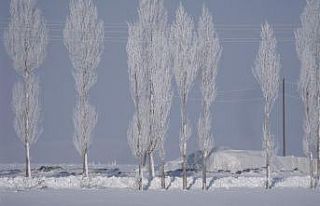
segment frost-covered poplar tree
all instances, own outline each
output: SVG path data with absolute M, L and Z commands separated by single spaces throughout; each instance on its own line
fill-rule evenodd
M 67 18 L 64 30 L 64 43 L 69 53 L 69 55 L 73 68 L 72 72 L 75 82 L 75 87 L 78 95 L 76 107 L 75 107 L 73 112 L 74 134 L 73 139 L 75 147 L 83 159 L 83 176 L 88 177 L 88 149 L 92 139 L 95 126 L 97 122 L 97 113 L 94 107 L 89 102 L 89 91 L 96 82 L 97 80 L 96 69 L 100 62 L 100 57 L 104 47 L 104 32 L 103 21 L 98 19 L 97 9 L 93 0 L 71 0 L 69 5 L 70 13 Z
M 198 26 L 198 49 L 199 63 L 200 83 L 200 87 L 202 98 L 201 104 L 202 106 L 202 112 L 201 112 L 198 124 L 198 129 L 199 147 L 202 152 L 202 166 L 203 174 L 202 189 L 205 190 L 207 189 L 206 182 L 206 169 L 207 159 L 210 152 L 213 148 L 213 138 L 211 130 L 212 121 L 211 114 L 211 109 L 213 105 L 216 95 L 216 80 L 218 65 L 221 55 L 222 48 L 221 48 L 217 34 L 214 29 L 213 20 L 211 15 L 206 7 L 203 7 L 202 14 L 199 21 Z
M 317 116 L 317 101 L 316 74 L 314 58 L 310 54 L 309 50 L 303 50 L 299 57 L 301 61 L 301 69 L 299 83 L 298 81 L 299 90 L 304 106 L 304 125 L 303 130 L 304 128 L 303 145 L 303 150 L 309 162 L 310 189 L 315 186 L 314 177 L 313 158 L 316 153 L 317 128 L 318 117 Z M 298 46 L 297 49 L 299 51 Z
M 252 70 L 253 74 L 258 82 L 260 86 L 265 100 L 264 111 L 263 141 L 263 146 L 266 162 L 266 189 L 269 189 L 271 185 L 271 160 L 274 153 L 274 141 L 270 129 L 270 116 L 272 109 L 274 103 L 278 96 L 279 84 L 280 62 L 280 57 L 277 51 L 277 44 L 272 27 L 266 22 L 262 27 L 261 36 L 261 40 L 258 52 L 255 63 L 255 65 Z
M 310 171 L 311 187 L 315 187 L 318 185 L 320 172 L 320 115 L 319 111 L 320 107 L 320 86 L 319 79 L 320 71 L 319 73 L 320 65 L 320 0 L 307 0 L 305 8 L 300 18 L 301 20 L 301 28 L 298 28 L 295 34 L 296 40 L 296 45 L 298 56 L 301 62 L 301 71 L 299 85 L 300 93 L 304 103 L 305 115 L 304 123 L 305 127 L 304 144 L 304 151 L 308 153 L 308 157 L 310 162 Z M 316 177 L 313 183 L 313 160 L 314 155 L 316 159 Z
M 189 16 L 183 7 L 181 2 L 176 12 L 176 18 L 171 27 L 170 42 L 173 65 L 174 75 L 180 99 L 181 118 L 180 145 L 180 153 L 182 162 L 183 184 L 183 189 L 187 189 L 187 141 L 191 135 L 191 126 L 187 116 L 187 108 L 188 96 L 194 81 L 196 77 L 198 68 L 196 58 L 196 34 L 192 17 Z
M 147 84 L 144 83 L 148 80 L 148 76 L 146 70 L 142 69 L 143 65 L 143 60 L 142 55 L 143 51 L 141 46 L 142 32 L 140 27 L 135 24 L 128 24 L 128 34 L 127 51 L 128 57 L 129 79 L 130 89 L 131 95 L 134 105 L 135 112 L 131 121 L 129 125 L 128 132 L 128 142 L 133 155 L 137 158 L 138 162 L 138 174 L 137 181 L 139 190 L 143 190 L 143 173 L 142 168 L 148 146 L 148 141 L 147 137 L 149 134 L 149 107 L 150 105 L 148 101 L 147 90 L 148 92 Z
M 156 57 L 154 60 L 155 68 L 154 72 L 152 76 L 152 80 L 154 85 L 154 97 L 155 107 L 154 114 L 155 118 L 154 127 L 154 135 L 158 142 L 157 149 L 159 149 L 160 163 L 161 184 L 161 188 L 165 190 L 165 141 L 168 128 L 169 118 L 171 107 L 173 94 L 172 87 L 172 73 L 170 65 L 170 56 L 169 52 L 162 52 L 164 51 L 168 51 L 169 45 L 168 39 L 167 32 L 159 32 L 155 37 L 157 44 L 154 48 L 154 57 Z
M 13 66 L 16 71 L 22 78 L 22 82 L 20 81 L 16 83 L 13 89 L 13 97 L 12 104 L 15 115 L 14 124 L 15 131 L 25 146 L 26 164 L 26 176 L 31 178 L 30 151 L 31 145 L 35 143 L 41 132 L 40 127 L 39 129 L 41 106 L 39 100 L 39 95 L 40 91 L 39 86 L 39 81 L 33 71 L 42 64 L 45 58 L 48 39 L 47 38 L 48 33 L 45 20 L 40 11 L 36 6 L 36 0 L 11 0 L 10 11 L 11 16 L 9 25 L 4 34 L 4 40 L 7 52 L 13 61 Z
M 163 4 L 163 0 L 139 0 L 138 20 L 132 24 L 129 24 L 129 35 L 127 47 L 130 82 L 131 93 L 135 108 L 135 114 L 128 131 L 129 144 L 134 154 L 139 161 L 139 176 L 138 181 L 139 185 L 139 189 L 142 189 L 142 179 L 141 168 L 148 158 L 149 178 L 153 178 L 154 172 L 153 153 L 161 147 L 167 130 L 167 120 L 171 105 L 171 74 L 169 70 L 170 66 L 169 56 L 166 51 L 168 50 L 167 13 Z M 138 124 L 140 128 L 136 127 L 136 135 L 132 135 L 134 130 L 134 124 Z M 160 156 L 164 157 L 163 149 Z M 140 111 L 142 107 L 144 111 Z
M 167 26 L 167 11 L 165 10 L 163 0 L 140 0 L 139 4 L 140 7 L 138 12 L 139 16 L 136 25 L 140 27 L 141 35 L 141 43 L 143 63 L 142 68 L 147 73 L 147 80 L 145 83 L 147 87 L 146 93 L 149 103 L 149 135 L 147 136 L 148 146 L 145 157 L 148 162 L 149 179 L 151 180 L 154 176 L 154 166 L 153 153 L 159 148 L 161 141 L 159 134 L 158 136 L 157 125 L 160 120 L 157 114 L 157 107 L 160 107 L 162 103 L 156 95 L 155 90 L 163 86 L 156 81 L 161 78 L 163 67 L 169 67 L 169 60 L 168 55 L 164 54 L 166 50 Z

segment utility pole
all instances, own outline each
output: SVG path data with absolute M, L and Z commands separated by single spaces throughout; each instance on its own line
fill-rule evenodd
M 285 110 L 286 112 L 285 105 L 285 78 L 283 78 L 282 85 L 282 91 L 283 95 L 282 96 L 282 120 L 283 120 L 282 122 L 283 126 L 282 124 L 283 130 L 282 128 L 283 134 L 283 156 L 286 156 L 286 138 L 285 129 L 286 131 L 285 122 Z

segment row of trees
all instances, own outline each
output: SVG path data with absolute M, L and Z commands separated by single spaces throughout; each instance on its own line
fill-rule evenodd
M 128 40 L 127 47 L 130 89 L 135 110 L 128 131 L 128 142 L 133 153 L 139 162 L 138 187 L 142 191 L 142 167 L 148 162 L 148 171 L 150 180 L 154 177 L 154 154 L 159 153 L 161 169 L 161 186 L 165 189 L 165 142 L 168 126 L 173 94 L 172 81 L 174 79 L 180 99 L 181 119 L 180 138 L 180 150 L 183 179 L 183 189 L 187 189 L 187 142 L 191 135 L 191 127 L 187 112 L 188 96 L 194 82 L 198 77 L 200 84 L 202 110 L 198 122 L 199 149 L 202 151 L 203 189 L 206 189 L 206 161 L 213 146 L 213 136 L 211 130 L 212 108 L 216 95 L 215 81 L 222 50 L 218 36 L 215 30 L 212 17 L 207 8 L 203 7 L 202 13 L 196 26 L 193 19 L 180 4 L 177 10 L 174 22 L 170 25 L 167 18 L 167 13 L 162 0 L 139 0 L 138 20 L 128 24 Z M 13 89 L 13 109 L 15 116 L 14 127 L 18 136 L 25 146 L 26 158 L 26 176 L 31 178 L 30 155 L 30 146 L 35 143 L 41 132 L 40 126 L 41 106 L 39 100 L 39 80 L 34 70 L 40 67 L 45 58 L 48 39 L 48 33 L 46 22 L 34 0 L 12 0 L 10 7 L 11 20 L 4 36 L 6 49 L 13 62 L 13 67 L 21 77 Z M 73 113 L 74 127 L 74 144 L 83 159 L 83 176 L 88 177 L 88 151 L 97 121 L 97 113 L 89 101 L 89 91 L 97 79 L 96 71 L 103 51 L 104 39 L 103 21 L 98 19 L 97 10 L 92 0 L 70 0 L 69 13 L 63 34 L 65 43 L 73 68 L 72 72 L 78 99 Z M 318 183 L 320 168 L 320 86 L 319 82 L 320 38 L 320 0 L 307 0 L 307 4 L 301 17 L 302 27 L 295 32 L 298 56 L 301 61 L 301 72 L 299 87 L 305 108 L 304 139 L 304 150 L 310 161 L 310 186 L 315 188 Z M 267 22 L 262 26 L 260 47 L 252 71 L 260 86 L 265 99 L 263 135 L 263 147 L 266 159 L 266 189 L 271 187 L 271 159 L 274 152 L 274 143 L 270 128 L 270 116 L 273 105 L 278 95 L 280 66 L 280 59 L 277 50 L 277 43 L 271 26 Z M 314 174 L 314 156 L 316 156 L 316 174 Z
M 319 71 L 320 67 L 320 0 L 308 0 L 304 10 L 301 16 L 301 27 L 295 32 L 296 42 L 296 48 L 301 65 L 301 69 L 299 83 L 299 90 L 304 106 L 304 132 L 303 147 L 305 155 L 309 158 L 310 183 L 310 187 L 314 188 L 319 184 L 320 168 L 320 81 L 319 83 L 320 73 Z
M 167 13 L 163 4 L 163 0 L 139 0 L 140 6 L 138 12 L 138 21 L 129 24 L 129 34 L 127 47 L 131 94 L 135 107 L 135 111 L 128 130 L 128 136 L 129 144 L 134 155 L 139 160 L 138 189 L 142 189 L 142 168 L 147 158 L 149 163 L 149 179 L 153 178 L 154 174 L 153 163 L 153 154 L 158 150 L 161 161 L 161 186 L 165 189 L 164 156 L 164 148 L 166 132 L 167 131 L 172 99 L 172 76 L 174 76 L 180 98 L 181 110 L 180 148 L 183 176 L 183 189 L 187 189 L 187 141 L 191 135 L 191 129 L 187 114 L 188 95 L 199 72 L 201 76 L 201 89 L 203 109 L 199 121 L 198 129 L 199 133 L 199 146 L 203 153 L 203 188 L 206 188 L 206 159 L 213 146 L 211 134 L 211 107 L 216 95 L 215 80 L 222 49 L 213 25 L 212 17 L 204 6 L 196 31 L 193 19 L 189 16 L 181 4 L 177 10 L 175 22 L 169 27 L 167 20 Z
M 188 95 L 195 79 L 199 75 L 202 98 L 202 111 L 199 118 L 198 127 L 199 148 L 202 153 L 203 189 L 206 189 L 206 161 L 209 153 L 213 147 L 213 137 L 211 131 L 211 108 L 216 97 L 215 80 L 222 49 L 213 25 L 212 17 L 204 6 L 197 28 L 195 28 L 194 22 L 181 5 L 177 8 L 175 21 L 171 25 L 167 24 L 167 15 L 162 0 L 154 0 L 150 1 L 140 0 L 139 16 L 137 21 L 129 26 L 129 38 L 127 47 L 131 92 L 135 107 L 135 113 L 128 132 L 129 143 L 134 154 L 139 161 L 139 189 L 142 188 L 142 179 L 141 168 L 146 158 L 159 149 L 162 162 L 161 165 L 162 187 L 165 188 L 163 161 L 165 135 L 167 127 L 163 127 L 160 136 L 154 135 L 158 131 L 153 129 L 160 122 L 168 122 L 168 114 L 171 105 L 172 97 L 170 76 L 170 70 L 163 73 L 159 72 L 165 67 L 171 68 L 174 77 L 180 99 L 181 118 L 180 145 L 181 164 L 183 179 L 183 189 L 187 189 L 187 141 L 191 135 L 191 128 L 186 109 L 188 100 Z M 320 0 L 307 0 L 307 4 L 301 17 L 302 27 L 296 30 L 296 43 L 298 55 L 302 63 L 299 89 L 305 106 L 304 141 L 304 150 L 310 161 L 310 187 L 313 188 L 317 186 L 319 180 L 320 166 L 320 92 L 319 74 L 320 44 Z M 270 117 L 273 105 L 278 96 L 280 72 L 280 57 L 277 51 L 277 42 L 272 28 L 267 22 L 261 26 L 261 40 L 258 52 L 252 72 L 261 88 L 265 100 L 263 132 L 263 147 L 266 163 L 266 175 L 265 186 L 268 190 L 271 186 L 271 170 L 272 158 L 275 152 L 275 143 L 270 128 Z M 155 105 L 164 106 L 166 111 L 164 116 L 156 115 Z M 166 91 L 157 97 L 157 93 L 152 90 L 157 86 L 162 91 Z M 314 165 L 313 156 L 317 156 L 316 166 L 316 174 L 314 174 Z M 167 64 L 154 67 L 158 61 L 162 61 Z M 149 177 L 153 177 L 153 169 L 149 169 Z M 156 35 L 161 36 L 161 41 L 155 39 Z M 154 167 L 152 162 L 148 168 Z M 156 83 L 155 79 L 162 80 Z M 161 101 L 155 102 L 158 97 Z M 156 69 L 159 73 L 157 77 Z M 161 79 L 165 76 L 166 80 Z
M 14 68 L 22 78 L 22 83 L 20 80 L 15 85 L 13 89 L 13 98 L 12 103 L 15 116 L 14 123 L 14 127 L 18 136 L 25 146 L 26 156 L 26 176 L 31 178 L 30 153 L 30 147 L 37 139 L 41 133 L 40 124 L 40 118 L 41 106 L 39 100 L 40 91 L 39 86 L 39 80 L 33 71 L 41 65 L 45 58 L 48 39 L 48 30 L 46 25 L 46 21 L 37 7 L 35 0 L 12 0 L 10 7 L 11 18 L 8 28 L 5 32 L 4 36 L 4 40 L 7 52 L 12 59 Z M 100 61 L 100 57 L 104 47 L 104 32 L 103 21 L 98 19 L 96 7 L 92 0 L 70 0 L 70 13 L 67 18 L 65 28 L 63 33 L 65 45 L 68 51 L 73 68 L 72 72 L 75 82 L 75 88 L 78 96 L 76 105 L 73 112 L 74 132 L 73 140 L 76 148 L 83 159 L 83 175 L 88 177 L 88 149 L 92 139 L 95 126 L 97 122 L 97 114 L 94 107 L 89 102 L 89 90 L 95 83 L 97 79 L 96 73 L 96 69 Z
M 43 18 L 39 9 L 35 8 L 35 1 L 31 0 L 26 1 L 16 0 L 12 0 L 10 7 L 11 18 L 8 29 L 4 33 L 5 46 L 9 55 L 12 59 L 14 68 L 20 77 L 18 81 L 14 86 L 12 103 L 15 116 L 14 123 L 14 127 L 18 137 L 19 137 L 25 146 L 26 158 L 26 176 L 31 178 L 30 155 L 30 147 L 37 139 L 41 133 L 41 129 L 39 127 L 41 106 L 39 102 L 39 80 L 34 71 L 37 68 L 42 64 L 45 58 L 47 43 L 48 45 L 48 31 L 45 19 Z
M 163 160 L 163 150 L 172 98 L 171 75 L 174 77 L 180 99 L 181 119 L 180 142 L 180 152 L 182 165 L 183 189 L 187 189 L 187 142 L 191 135 L 191 126 L 187 114 L 188 96 L 194 82 L 198 75 L 200 80 L 201 102 L 202 108 L 198 123 L 199 148 L 202 153 L 203 184 L 202 188 L 206 190 L 206 161 L 213 146 L 213 138 L 211 130 L 211 109 L 216 96 L 215 81 L 222 50 L 219 39 L 214 27 L 212 17 L 204 6 L 196 28 L 192 19 L 180 3 L 176 13 L 176 18 L 172 25 L 167 24 L 167 14 L 163 5 L 163 0 L 140 0 L 140 4 L 138 20 L 134 23 L 129 25 L 129 37 L 127 47 L 131 92 L 135 108 L 135 112 L 128 131 L 129 143 L 133 152 L 139 163 L 138 186 L 142 190 L 142 176 L 141 168 L 146 158 L 150 156 L 159 149 L 161 158 Z M 265 113 L 263 145 L 266 157 L 266 188 L 270 188 L 271 159 L 274 147 L 270 131 L 270 116 L 273 104 L 277 98 L 279 85 L 280 59 L 276 49 L 276 41 L 271 26 L 266 22 L 262 27 L 261 42 L 253 73 L 261 87 L 265 100 Z M 163 161 L 161 171 L 162 177 L 162 187 L 165 188 Z M 149 169 L 149 177 L 153 177 L 153 169 Z M 153 163 L 149 163 L 149 168 L 153 168 Z M 156 108 L 164 108 L 164 110 Z

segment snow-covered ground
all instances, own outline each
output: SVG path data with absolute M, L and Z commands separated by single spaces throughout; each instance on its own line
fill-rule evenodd
M 213 205 L 222 206 L 309 206 L 318 206 L 320 201 L 320 193 L 316 191 L 301 189 L 277 189 L 266 191 L 262 189 L 249 189 L 217 190 L 213 192 L 189 191 L 147 191 L 141 192 L 126 190 L 98 190 L 93 189 L 89 190 L 44 190 L 38 191 L 34 190 L 26 192 L 16 192 L 8 191 L 0 193 L 0 206 L 70 206 L 74 205 L 79 206 L 89 206 L 87 205 L 99 206 L 165 206 L 163 205 L 186 206 L 192 205 L 203 206 Z
M 30 179 L 22 176 L 23 175 L 15 176 L 8 175 L 0 177 L 0 190 L 16 190 L 14 191 L 25 190 L 54 189 L 86 189 L 90 188 L 97 189 L 106 189 L 111 188 L 118 189 L 120 188 L 133 190 L 137 188 L 134 172 L 125 174 L 122 174 L 121 170 L 117 169 L 100 169 L 105 171 L 104 174 L 91 173 L 89 178 L 83 179 L 80 172 L 73 173 L 69 171 L 80 171 L 80 168 L 73 166 L 66 167 L 60 168 L 55 171 L 45 172 L 37 172 L 34 169 L 34 177 Z M 230 188 L 264 188 L 264 174 L 250 171 L 243 174 L 238 174 L 226 172 L 209 173 L 207 179 L 209 190 L 213 190 L 221 188 L 229 189 Z M 300 174 L 298 172 L 290 175 L 281 176 L 277 174 L 274 174 L 272 188 L 308 188 L 309 184 L 308 176 Z M 167 176 L 166 181 L 168 190 L 177 190 L 182 188 L 182 178 L 179 176 Z M 196 173 L 188 178 L 189 190 L 201 190 L 201 177 Z M 160 190 L 160 177 L 156 177 L 150 182 L 144 177 L 144 188 L 150 190 Z M 113 173 L 117 170 L 117 174 Z
M 85 179 L 81 178 L 81 165 L 33 165 L 33 178 L 29 179 L 24 177 L 24 165 L 0 165 L 0 190 L 9 190 L 13 191 L 28 190 L 51 189 L 111 189 L 136 189 L 136 165 L 90 165 L 90 177 Z M 209 160 L 207 179 L 209 190 L 236 188 L 264 188 L 264 175 L 265 171 L 263 167 L 264 158 L 261 152 L 253 151 L 220 150 L 213 152 Z M 309 188 L 309 178 L 306 170 L 307 166 L 305 158 L 287 157 L 275 157 L 273 161 L 273 188 Z M 194 153 L 188 157 L 189 169 L 189 175 L 188 182 L 190 190 L 201 190 L 201 170 L 199 172 L 201 159 L 199 153 Z M 168 190 L 177 190 L 181 188 L 182 181 L 179 161 L 172 161 L 167 163 L 166 167 L 167 177 L 166 181 Z M 160 178 L 156 177 L 150 182 L 144 177 L 144 188 L 150 190 L 160 190 Z
M 135 190 L 137 187 L 134 177 L 104 177 L 100 176 L 84 179 L 80 176 L 71 176 L 69 177 L 35 177 L 31 179 L 20 177 L 9 177 L 0 179 L 0 190 L 12 190 L 16 191 L 25 190 L 54 189 L 98 189 L 108 189 L 112 188 L 117 189 L 121 188 Z M 232 188 L 264 188 L 264 177 L 238 176 L 231 176 L 219 177 L 215 176 L 207 179 L 209 186 L 209 190 L 213 190 L 223 188 L 227 189 Z M 275 177 L 272 186 L 274 188 L 308 188 L 309 184 L 307 176 L 291 176 L 289 177 Z M 178 190 L 182 188 L 182 178 L 178 177 L 168 177 L 166 181 L 168 185 L 168 190 Z M 201 190 L 201 178 L 197 177 L 188 177 L 188 186 L 190 190 Z M 144 179 L 144 188 L 150 190 L 160 190 L 160 179 L 157 177 L 150 182 Z
M 309 190 L 309 181 L 306 158 L 290 157 L 274 157 L 273 162 L 273 180 L 272 189 L 268 191 L 264 190 L 264 159 L 262 153 L 257 151 L 215 150 L 210 157 L 208 165 L 208 192 L 201 191 L 201 156 L 199 152 L 191 154 L 188 159 L 189 168 L 188 173 L 188 191 L 182 191 L 182 181 L 179 161 L 169 161 L 166 166 L 167 177 L 166 181 L 167 187 L 166 191 L 160 189 L 160 180 L 157 176 L 150 182 L 144 177 L 144 192 L 138 192 L 136 182 L 136 165 L 110 165 L 90 164 L 90 178 L 83 179 L 81 175 L 81 166 L 65 164 L 58 165 L 40 164 L 33 164 L 33 178 L 24 178 L 24 164 L 0 164 L 0 206 L 37 205 L 45 206 L 66 205 L 149 205 L 155 206 L 160 205 L 225 205 L 249 206 L 254 205 L 279 205 L 284 206 L 319 205 L 320 199 L 320 189 Z

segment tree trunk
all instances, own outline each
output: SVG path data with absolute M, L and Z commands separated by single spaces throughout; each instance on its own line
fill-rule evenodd
M 30 155 L 30 147 L 29 142 L 26 142 L 25 144 L 26 160 L 26 177 L 29 177 L 30 179 L 31 175 L 31 170 Z
M 86 150 L 83 157 L 83 177 L 88 177 L 88 154 Z
M 320 178 L 320 114 L 318 114 L 319 116 L 318 127 L 318 131 L 317 146 L 317 152 L 316 167 L 316 174 L 315 189 L 318 186 Z M 318 98 L 319 100 L 319 97 Z
M 316 145 L 317 143 L 316 154 L 316 167 L 315 165 L 316 172 L 315 183 L 314 187 L 316 188 L 317 187 L 319 183 L 320 167 L 320 97 L 319 82 L 319 74 L 320 68 L 319 61 L 320 55 L 319 57 L 318 47 L 316 47 L 316 68 L 316 75 L 317 93 L 317 112 L 318 117 L 317 128 L 317 140 Z
M 160 167 L 161 173 L 161 187 L 162 189 L 166 189 L 165 186 L 166 188 L 165 183 L 165 163 L 162 159 L 161 161 L 161 169 Z
M 148 153 L 147 158 L 148 156 L 148 167 L 149 179 L 150 181 L 154 178 L 155 174 L 154 164 L 153 153 Z
M 142 180 L 142 165 L 140 160 L 139 164 L 138 173 L 138 181 L 137 179 L 138 183 L 138 190 L 142 191 L 143 189 L 142 185 L 143 187 Z
M 267 155 L 266 160 L 266 189 L 270 189 L 271 184 L 270 183 L 270 171 L 271 173 L 270 166 L 269 155 Z
M 183 185 L 183 190 L 186 190 L 187 188 L 187 156 L 186 158 L 187 150 L 187 133 L 186 135 L 187 130 L 187 126 L 186 109 L 186 95 L 183 95 L 183 97 L 181 101 L 181 110 L 182 130 L 182 139 L 181 146 L 182 152 L 181 150 L 182 158 L 182 167 Z
M 181 156 L 183 156 L 182 159 L 183 157 L 182 165 L 183 181 L 183 190 L 186 190 L 187 188 L 187 170 L 186 166 L 187 168 L 186 163 L 186 155 L 185 153 Z
M 26 66 L 26 70 L 24 79 L 26 95 L 25 98 L 26 109 L 25 114 L 25 143 L 26 161 L 26 177 L 31 177 L 31 172 L 30 155 L 30 140 L 29 133 L 30 129 L 29 120 L 29 111 L 30 107 L 29 102 L 29 90 L 30 84 L 29 73 Z
M 308 157 L 309 161 L 309 169 L 310 183 L 310 187 L 311 189 L 314 188 L 314 183 L 313 179 L 314 181 L 313 170 L 313 159 L 311 151 Z
M 206 162 L 207 156 L 203 150 L 202 159 L 202 190 L 207 190 L 206 177 Z
M 266 164 L 266 189 L 270 189 L 271 184 L 270 177 L 271 174 L 270 161 L 271 156 L 270 158 L 271 148 L 272 150 L 270 143 L 271 145 L 270 134 L 270 128 L 269 113 L 267 113 L 267 109 L 265 109 L 265 116 L 264 129 L 265 129 L 264 133 L 265 137 L 264 136 L 265 146 Z

